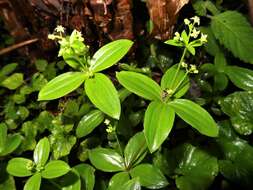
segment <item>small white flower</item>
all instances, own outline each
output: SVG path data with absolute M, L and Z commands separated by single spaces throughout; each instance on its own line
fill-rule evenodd
M 199 31 L 195 28 L 191 31 L 193 32 L 189 35 L 192 37 L 196 39 L 200 33 L 200 31 Z
M 181 65 L 183 68 L 187 68 L 188 66 L 186 62 L 185 64 L 184 60 L 181 64 Z
M 57 39 L 55 38 L 57 37 L 53 34 L 49 34 L 48 37 L 48 39 L 53 40 Z
M 174 38 L 172 39 L 177 40 L 181 39 L 180 38 L 180 36 L 179 32 L 176 32 Z
M 59 25 L 55 28 L 56 33 L 57 32 L 60 33 L 64 33 L 65 32 L 65 28 L 63 26 Z
M 206 43 L 207 41 L 207 37 L 209 37 L 205 34 L 201 33 L 201 37 L 200 40 L 202 43 Z
M 191 24 L 190 23 L 190 20 L 188 19 L 184 19 L 184 23 L 187 25 Z
M 191 63 L 189 71 L 191 73 L 197 74 L 199 71 L 197 69 L 196 65 L 192 65 Z
M 70 37 L 70 41 L 72 44 L 74 40 L 77 40 L 83 42 L 84 40 L 83 36 L 82 38 L 82 33 L 76 30 L 74 30 L 71 35 Z
M 200 25 L 200 18 L 197 16 L 195 16 L 189 19 L 194 20 L 192 21 L 198 25 Z
M 107 125 L 111 124 L 110 123 L 110 120 L 109 119 L 105 119 L 104 123 Z
M 111 126 L 112 125 L 108 126 L 108 128 L 106 130 L 107 133 L 111 133 L 115 132 L 116 128 Z

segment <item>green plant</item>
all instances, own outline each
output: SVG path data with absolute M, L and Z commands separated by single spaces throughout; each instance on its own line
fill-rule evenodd
M 80 70 L 80 72 L 68 72 L 58 76 L 52 80 L 42 88 L 39 94 L 38 100 L 50 100 L 62 97 L 76 89 L 85 82 L 85 92 L 93 104 L 103 112 L 115 119 L 119 119 L 121 110 L 120 106 L 120 102 L 117 91 L 113 84 L 107 76 L 99 72 L 104 70 L 110 67 L 119 61 L 129 50 L 133 43 L 129 40 L 123 39 L 112 42 L 102 47 L 90 58 L 88 54 L 88 47 L 83 42 L 84 40 L 80 32 L 74 30 L 70 36 L 63 37 L 64 27 L 58 26 L 55 31 L 57 34 L 49 35 L 49 39 L 57 39 L 60 45 L 59 56 L 63 57 L 67 64 L 76 69 Z
M 199 17 L 192 17 L 193 22 L 185 18 L 185 23 L 188 27 L 188 34 L 185 29 L 180 35 L 177 31 L 175 35 L 174 39 L 166 41 L 165 43 L 175 46 L 184 47 L 183 53 L 179 63 L 166 71 L 161 80 L 161 87 L 154 81 L 145 75 L 133 72 L 123 71 L 116 74 L 117 78 L 124 87 L 130 91 L 146 99 L 151 101 L 145 113 L 144 122 L 144 133 L 150 153 L 152 153 L 158 149 L 168 136 L 174 123 L 175 113 L 190 125 L 201 133 L 208 136 L 214 137 L 218 136 L 218 128 L 215 122 L 208 112 L 192 101 L 185 99 L 180 99 L 187 91 L 189 88 L 189 81 L 188 74 L 193 73 L 199 73 L 195 65 L 188 66 L 185 62 L 185 57 L 188 52 L 195 56 L 195 48 L 203 45 L 206 41 L 207 36 L 202 33 L 200 38 L 198 39 L 200 32 L 196 29 L 195 24 L 199 25 Z M 183 67 L 187 71 L 180 70 Z
M 11 159 L 8 163 L 7 168 L 8 173 L 14 176 L 21 177 L 26 177 L 31 176 L 27 181 L 24 187 L 24 190 L 38 190 L 40 189 L 41 181 L 42 178 L 49 179 L 56 178 L 61 176 L 64 175 L 70 171 L 70 168 L 66 162 L 59 160 L 54 160 L 48 161 L 49 156 L 50 152 L 50 146 L 49 142 L 47 138 L 42 138 L 38 143 L 34 151 L 33 157 L 33 161 L 29 159 L 20 157 L 15 158 Z

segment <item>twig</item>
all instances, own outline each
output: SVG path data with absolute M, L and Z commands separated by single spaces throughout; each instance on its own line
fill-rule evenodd
M 6 48 L 1 49 L 0 52 L 0 56 L 2 55 L 10 52 L 21 47 L 34 43 L 38 41 L 38 38 L 34 38 L 34 39 L 27 40 L 19 43 L 17 44 L 15 44 Z

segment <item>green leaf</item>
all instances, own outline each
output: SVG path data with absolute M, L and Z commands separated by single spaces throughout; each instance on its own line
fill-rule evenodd
M 58 183 L 62 190 L 81 190 L 81 182 L 79 174 L 75 169 L 71 169 L 73 170 L 70 170 L 67 174 L 63 176 L 58 179 L 57 180 Z
M 142 74 L 128 71 L 122 71 L 118 73 L 117 72 L 116 76 L 121 85 L 123 86 L 130 91 L 146 99 L 151 100 L 160 100 L 162 91 L 160 87 L 155 81 L 148 77 Z
M 139 179 L 141 186 L 143 186 L 150 189 L 160 189 L 165 187 L 169 184 L 167 180 L 160 170 L 152 165 L 150 164 L 142 164 L 135 167 L 135 168 L 130 171 L 131 177 L 134 178 L 139 178 Z
M 112 172 L 123 171 L 125 168 L 124 161 L 122 157 L 115 151 L 110 149 L 101 148 L 97 148 L 89 151 L 89 158 L 91 162 L 97 169 L 107 172 Z
M 235 57 L 239 58 L 245 62 L 247 62 L 253 64 L 253 55 L 252 57 L 253 47 L 252 45 L 253 41 L 253 30 L 250 24 L 243 15 L 236 11 L 227 11 L 225 12 L 217 15 L 213 17 L 212 18 L 211 27 L 214 34 L 217 39 L 228 49 L 233 53 Z
M 99 109 L 106 114 L 115 119 L 119 119 L 121 110 L 119 97 L 118 93 L 110 79 L 105 75 L 100 73 L 96 73 L 94 77 L 87 80 L 85 84 L 85 90 L 87 94 L 87 95 L 93 104 Z
M 139 181 L 139 178 L 135 178 L 133 179 L 132 179 L 128 181 L 124 184 L 123 185 L 121 188 L 121 190 L 141 190 L 141 185 Z
M 99 110 L 92 110 L 87 114 L 83 116 L 78 125 L 76 129 L 76 134 L 78 138 L 84 137 L 85 136 L 89 134 L 98 126 L 103 122 L 104 118 L 104 113 Z
M 85 187 L 85 190 L 92 190 L 94 189 L 95 181 L 95 169 L 91 166 L 87 164 L 80 164 L 74 167 L 74 168 L 79 174 L 81 179 L 82 185 L 82 187 Z
M 205 16 L 207 15 L 207 11 L 209 11 L 214 15 L 218 14 L 219 12 L 219 11 L 213 3 L 214 2 L 212 2 L 208 0 L 202 1 L 203 0 L 200 0 L 196 1 L 194 4 L 193 2 L 193 7 L 196 13 L 201 16 Z
M 36 146 L 35 151 L 34 149 L 34 154 L 33 156 L 35 164 L 40 166 L 44 166 L 46 163 L 48 159 L 50 151 L 50 146 L 48 138 L 44 138 L 40 140 Z
M 21 73 L 15 73 L 13 74 L 4 80 L 1 84 L 2 86 L 7 88 L 11 90 L 15 90 L 16 89 L 23 84 L 24 80 L 23 82 L 23 74 Z
M 162 102 L 151 102 L 148 107 L 145 113 L 144 120 L 144 134 L 146 139 L 147 145 L 151 153 L 155 152 L 167 138 L 173 126 L 175 114 L 174 110 L 171 108 L 166 104 Z
M 228 80 L 227 76 L 223 73 L 217 73 L 216 75 L 215 73 L 214 80 L 214 89 L 221 91 L 225 90 L 227 88 L 229 80 L 228 82 Z
M 31 170 L 33 165 L 33 162 L 31 160 L 24 158 L 12 158 L 8 163 L 7 168 L 7 172 L 12 175 L 14 176 L 21 177 L 31 176 L 32 174 Z
M 253 130 L 253 119 L 252 115 L 253 111 L 253 93 L 251 92 L 236 92 L 234 93 L 229 95 L 221 101 L 220 102 L 221 108 L 223 112 L 229 116 L 230 116 L 230 120 L 234 128 L 239 134 L 244 135 L 248 135 L 252 134 Z
M 161 85 L 162 89 L 175 90 L 175 89 L 179 84 L 181 80 L 182 80 L 185 75 L 185 72 L 182 70 L 179 71 L 176 78 L 174 79 L 178 65 L 179 64 L 177 64 L 173 66 L 166 71 L 161 80 Z M 179 98 L 183 96 L 189 89 L 190 88 L 190 84 L 189 77 L 187 76 L 178 88 L 178 89 L 174 95 L 174 97 Z
M 124 153 L 126 167 L 129 168 L 136 165 L 142 161 L 146 155 L 147 151 L 147 147 L 145 137 L 143 133 L 144 132 L 140 132 L 138 133 L 137 133 L 130 139 L 125 148 Z
M 129 40 L 125 39 L 120 39 L 107 44 L 99 49 L 94 55 L 91 60 L 91 65 L 90 70 L 94 72 L 98 72 L 110 67 L 119 61 L 120 61 L 120 59 L 124 57 L 124 56 L 129 50 L 133 44 L 133 42 Z
M 5 148 L 7 137 L 7 128 L 6 124 L 2 123 L 0 123 L 0 155 L 1 153 Z
M 218 136 L 218 129 L 217 125 L 211 116 L 207 111 L 197 104 L 189 100 L 185 99 L 177 99 L 169 103 L 169 107 L 170 105 L 175 111 L 177 115 L 183 119 L 183 120 L 194 128 L 198 130 L 201 134 L 206 135 L 211 137 L 215 137 Z
M 18 64 L 16 63 L 10 63 L 12 64 L 8 64 L 2 67 L 0 71 L 0 75 L 2 75 L 6 76 L 10 74 L 17 68 Z
M 53 160 L 55 161 L 50 161 L 45 167 L 45 168 L 41 173 L 43 178 L 50 179 L 59 177 L 64 175 L 70 171 L 70 167 L 69 166 L 66 162 L 59 160 Z
M 108 187 L 108 190 L 117 190 L 128 181 L 130 180 L 130 178 L 128 172 L 121 172 L 116 174 L 110 179 Z
M 247 91 L 252 91 L 253 89 L 253 71 L 249 69 L 244 68 L 236 66 L 227 66 L 225 70 L 225 72 L 228 76 L 229 78 L 233 83 L 237 87 Z
M 38 190 L 40 189 L 41 179 L 41 173 L 36 173 L 36 174 L 29 178 L 26 183 L 24 187 L 24 190 Z
M 52 80 L 43 87 L 39 93 L 38 100 L 51 100 L 59 98 L 71 92 L 80 86 L 88 77 L 85 73 L 81 72 L 68 72 L 58 76 Z
M 0 189 L 3 190 L 16 190 L 14 177 L 8 174 L 6 170 L 6 167 L 7 163 L 2 161 L 0 164 Z
M 18 148 L 18 147 L 21 143 L 22 142 L 22 138 L 21 135 L 17 134 L 13 134 L 15 135 L 9 135 L 5 144 L 5 149 L 1 152 L 0 150 L 0 156 L 2 155 L 6 155 L 11 153 Z
M 206 190 L 212 183 L 214 179 L 218 174 L 219 169 L 218 166 L 217 158 L 208 153 L 203 150 L 193 146 L 189 144 L 183 144 L 169 152 L 168 155 L 174 155 L 172 156 L 168 156 L 168 162 L 175 167 L 174 171 L 176 175 L 176 184 L 178 189 L 183 190 Z
M 45 71 L 48 64 L 48 62 L 46 60 L 42 59 L 37 59 L 35 62 L 36 69 L 39 71 Z

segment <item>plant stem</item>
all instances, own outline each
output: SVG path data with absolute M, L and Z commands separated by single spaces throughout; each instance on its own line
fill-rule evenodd
M 173 91 L 173 95 L 174 94 L 183 82 L 188 74 L 190 72 L 187 71 L 184 75 L 180 82 L 179 82 Z
M 123 159 L 124 157 L 123 151 L 121 147 L 120 142 L 117 135 L 116 131 L 115 129 L 114 133 L 117 143 L 119 147 L 120 153 L 122 157 Z M 124 160 L 124 165 L 126 169 L 127 167 L 127 166 L 125 162 L 125 159 L 122 160 Z
M 186 54 L 187 50 L 186 47 L 185 47 L 182 55 L 179 63 L 175 74 L 172 81 L 172 84 L 174 84 L 175 80 L 177 77 L 179 71 L 182 63 Z

